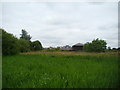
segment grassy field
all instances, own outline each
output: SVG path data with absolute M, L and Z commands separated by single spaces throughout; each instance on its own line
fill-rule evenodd
M 19 55 L 13 56 L 3 56 L 3 88 L 114 88 L 118 87 L 118 58 L 117 54 L 113 53 L 95 53 L 75 52 L 30 52 L 28 53 L 24 53 Z

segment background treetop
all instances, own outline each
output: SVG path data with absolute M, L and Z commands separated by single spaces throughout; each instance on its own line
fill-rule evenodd
M 107 44 L 105 40 L 102 40 L 98 38 L 96 40 L 95 38 L 92 42 L 88 42 L 84 45 L 84 49 L 85 51 L 94 52 L 104 52 L 107 46 L 106 47 Z
M 19 34 L 22 36 L 20 38 L 30 41 L 31 37 L 32 38 L 29 34 L 28 36 L 28 32 L 26 30 L 22 29 L 22 34 Z

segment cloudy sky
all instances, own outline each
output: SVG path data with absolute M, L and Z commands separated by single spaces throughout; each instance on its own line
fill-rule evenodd
M 3 3 L 2 4 L 2 28 L 4 28 L 7 32 L 12 33 L 18 37 L 19 39 L 22 28 L 23 29 L 25 29 L 32 37 L 32 41 L 36 40 L 40 40 L 43 46 L 43 47 L 47 47 L 51 46 L 56 47 L 54 46 L 73 45 L 77 43 L 83 43 L 90 42 L 94 39 L 98 38 L 106 40 L 108 44 L 107 46 L 114 47 L 118 47 L 118 3 L 116 2 L 66 2 L 39 2 L 5 2 Z

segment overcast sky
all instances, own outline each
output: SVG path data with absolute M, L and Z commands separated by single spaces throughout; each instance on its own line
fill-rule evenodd
M 53 2 L 49 3 L 50 2 L 45 3 L 31 2 L 5 2 L 3 3 L 2 4 L 2 28 L 4 28 L 7 32 L 12 33 L 18 37 L 19 39 L 21 32 L 21 30 L 24 29 L 32 36 L 32 41 L 36 40 L 40 40 L 43 46 L 43 47 L 56 46 L 73 45 L 77 43 L 83 43 L 90 42 L 94 39 L 99 38 L 105 40 L 109 44 L 106 46 L 114 47 L 118 47 L 118 3 L 116 2 L 109 2 L 103 3 L 98 2 L 94 3 L 90 2 L 74 2 L 76 3 L 70 2 L 65 2 L 61 3 L 57 2 Z

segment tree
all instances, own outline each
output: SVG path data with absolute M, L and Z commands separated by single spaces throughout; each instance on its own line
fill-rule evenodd
M 22 36 L 20 38 L 30 41 L 31 38 L 33 38 L 29 35 L 28 34 L 26 30 L 22 29 L 22 34 L 19 34 Z
M 92 51 L 92 47 L 91 43 L 87 42 L 88 43 L 84 44 L 83 48 L 85 52 L 86 51 Z
M 31 41 L 29 41 L 30 46 L 30 50 L 33 51 L 34 51 L 33 44 L 33 42 Z
M 30 46 L 29 41 L 21 38 L 20 40 L 19 38 L 19 46 L 20 52 L 26 52 L 30 51 Z
M 118 51 L 120 54 L 120 47 L 118 47 Z
M 84 49 L 85 51 L 94 52 L 104 52 L 106 48 L 107 43 L 105 43 L 107 42 L 103 40 L 99 40 L 98 38 L 94 40 L 90 43 L 89 42 L 84 45 Z
M 2 29 L 0 29 L 0 57 L 2 54 Z
M 111 50 L 111 47 L 108 47 L 108 50 Z
M 36 50 L 41 50 L 42 48 L 42 43 L 41 45 L 40 41 L 36 40 L 37 41 L 32 42 L 33 50 L 38 51 Z
M 32 37 L 29 35 L 28 34 L 26 30 L 22 29 L 22 34 L 19 35 L 21 35 L 20 39 L 25 39 L 25 40 L 29 41 L 30 50 L 33 50 L 32 42 L 30 40 Z M 24 41 L 24 42 L 25 42 L 26 41 Z M 23 40 L 22 40 L 22 41 L 23 41 Z
M 2 29 L 1 28 L 2 32 L 2 51 L 3 55 L 10 55 L 17 54 L 19 52 L 19 48 L 18 39 L 14 36 L 13 35 L 13 34 L 8 33 Z

